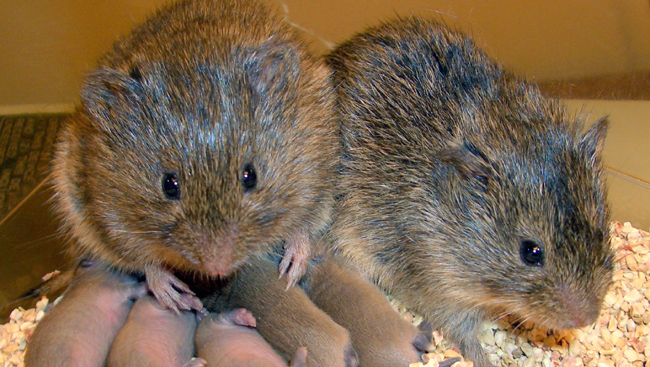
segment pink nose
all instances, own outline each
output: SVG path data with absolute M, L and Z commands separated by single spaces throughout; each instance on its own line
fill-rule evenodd
M 224 276 L 228 274 L 232 271 L 234 250 L 236 243 L 236 237 L 237 231 L 232 228 L 226 230 L 226 234 L 212 237 L 206 237 L 199 241 L 200 246 L 198 251 L 200 260 L 203 268 L 203 272 L 208 274 L 213 277 Z
M 212 262 L 210 263 L 205 265 L 206 272 L 211 276 L 215 277 L 220 276 L 224 276 L 228 274 L 230 269 L 230 263 L 228 262 L 222 262 L 216 263 Z
M 228 274 L 231 270 L 232 264 L 232 260 L 230 254 L 222 254 L 222 256 L 215 256 L 214 258 L 203 261 L 204 271 L 211 276 L 215 277 L 224 276 Z
M 573 324 L 572 328 L 578 328 L 586 326 L 591 323 L 587 321 L 584 317 L 574 315 L 574 316 L 572 319 Z
M 581 292 L 577 292 L 566 286 L 559 289 L 563 299 L 564 312 L 566 316 L 563 327 L 568 329 L 573 328 L 578 328 L 590 325 L 597 320 L 600 312 L 600 304 L 596 301 L 589 302 Z
M 227 273 L 227 271 L 223 270 L 208 270 L 208 274 L 213 277 L 222 277 L 226 275 Z

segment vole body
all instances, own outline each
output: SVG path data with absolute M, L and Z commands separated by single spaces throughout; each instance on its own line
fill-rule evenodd
M 268 257 L 258 257 L 238 272 L 228 284 L 216 295 L 204 300 L 207 309 L 214 312 L 226 312 L 230 310 L 243 308 L 252 314 L 256 321 L 256 331 L 288 361 L 303 346 L 307 351 L 306 366 L 333 367 L 354 367 L 358 365 L 358 359 L 350 338 L 350 333 L 342 326 L 333 321 L 326 313 L 315 305 L 300 287 L 293 287 L 284 292 L 285 283 L 277 277 L 275 270 L 278 265 L 277 259 Z
M 313 266 L 308 272 L 308 280 L 302 286 L 313 303 L 330 316 L 335 322 L 348 330 L 361 367 L 384 367 L 407 366 L 420 360 L 420 352 L 434 349 L 429 339 L 414 326 L 402 318 L 392 307 L 384 295 L 375 285 L 371 284 L 357 273 L 343 267 L 337 263 L 335 259 L 330 259 Z
M 104 366 L 113 340 L 126 321 L 135 300 L 147 294 L 145 285 L 134 278 L 109 269 L 99 262 L 85 263 L 77 269 L 75 278 L 64 294 L 64 298 L 48 312 L 40 322 L 29 342 L 25 357 L 25 366 L 40 367 L 81 365 L 86 366 Z
M 197 325 L 196 315 L 190 311 L 183 311 L 175 313 L 163 307 L 153 296 L 148 295 L 135 302 L 124 325 L 114 339 L 107 360 L 107 367 L 126 367 L 137 366 L 162 367 L 169 366 L 200 367 L 205 366 L 205 361 L 194 359 L 194 336 Z
M 286 361 L 276 353 L 273 349 L 261 336 L 255 329 L 255 317 L 245 309 L 237 309 L 218 314 L 212 314 L 202 320 L 196 334 L 197 355 L 207 361 L 207 366 L 237 367 L 287 367 Z M 291 359 L 290 367 L 303 367 L 306 363 L 307 352 L 305 348 L 300 348 Z
M 61 135 L 53 165 L 58 207 L 74 240 L 73 253 L 99 259 L 125 271 L 145 273 L 149 288 L 164 306 L 174 309 L 201 308 L 197 298 L 187 296 L 190 290 L 172 274 L 176 271 L 192 272 L 204 278 L 230 275 L 248 261 L 251 254 L 265 253 L 284 243 L 285 255 L 280 271 L 287 272 L 290 285 L 303 273 L 308 258 L 310 238 L 328 223 L 332 199 L 337 130 L 332 120 L 332 97 L 327 68 L 309 55 L 295 31 L 279 15 L 255 0 L 183 0 L 162 9 L 114 46 L 85 81 L 78 108 Z
M 608 122 L 602 120 L 583 134 L 581 121 L 567 113 L 557 102 L 543 97 L 535 86 L 510 74 L 479 50 L 470 39 L 433 21 L 410 18 L 389 22 L 359 34 L 333 51 L 329 57 L 337 98 L 337 111 L 341 121 L 342 151 L 340 191 L 333 228 L 336 252 L 404 305 L 428 319 L 459 346 L 464 355 L 481 367 L 490 365 L 476 335 L 482 322 L 492 312 L 506 312 L 555 328 L 573 328 L 587 325 L 596 319 L 612 277 L 612 256 L 608 241 L 608 210 L 601 153 Z

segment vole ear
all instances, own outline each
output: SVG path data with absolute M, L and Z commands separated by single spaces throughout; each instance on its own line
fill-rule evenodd
M 286 89 L 288 85 L 297 81 L 300 70 L 300 58 L 297 51 L 294 46 L 287 44 L 275 42 L 272 40 L 263 45 L 259 48 L 251 52 L 245 66 L 252 88 L 259 96 L 263 96 Z
M 451 164 L 464 180 L 483 191 L 487 191 L 491 181 L 498 179 L 495 174 L 494 169 L 487 156 L 471 142 L 466 141 L 455 147 L 446 150 L 437 156 L 445 163 Z
M 100 122 L 100 127 L 103 127 L 101 123 L 110 120 L 110 116 L 115 113 L 116 110 L 125 111 L 133 110 L 138 100 L 142 97 L 143 91 L 141 82 L 143 78 L 138 68 L 132 68 L 128 75 L 113 69 L 105 68 L 100 68 L 87 76 L 81 95 L 81 102 L 83 107 L 93 116 L 97 118 L 96 121 Z
M 583 151 L 590 165 L 595 164 L 601 157 L 605 142 L 605 139 L 609 124 L 607 117 L 602 117 L 595 125 L 591 126 L 582 138 L 579 144 L 581 151 Z

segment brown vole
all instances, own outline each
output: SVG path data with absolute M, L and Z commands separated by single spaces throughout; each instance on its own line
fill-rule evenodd
M 330 54 L 342 128 L 342 167 L 339 187 L 341 195 L 334 224 L 337 252 L 406 306 L 428 318 L 459 346 L 464 355 L 481 367 L 490 365 L 476 335 L 482 321 L 492 312 L 505 312 L 555 328 L 573 328 L 591 324 L 596 318 L 612 277 L 612 256 L 608 241 L 608 209 L 601 153 L 608 124 L 604 119 L 582 134 L 583 121 L 568 114 L 557 101 L 544 98 L 534 85 L 509 73 L 479 50 L 472 40 L 433 21 L 410 18 L 389 22 L 357 35 Z
M 92 366 L 104 366 L 111 343 L 126 321 L 135 300 L 146 295 L 146 285 L 132 277 L 108 268 L 100 262 L 85 262 L 76 270 L 76 274 L 70 286 L 64 294 L 64 298 L 49 311 L 39 324 L 29 342 L 25 357 L 26 366 L 36 367 L 69 366 L 75 365 Z
M 335 259 L 328 259 L 322 263 L 315 265 L 308 271 L 308 280 L 300 284 L 314 304 L 326 313 L 338 324 L 344 327 L 349 331 L 353 346 L 359 358 L 359 366 L 368 367 L 386 367 L 405 366 L 420 361 L 419 352 L 431 350 L 433 346 L 425 334 L 419 332 L 416 327 L 404 320 L 392 307 L 382 292 L 375 286 L 356 273 L 339 265 Z
M 190 0 L 177 2 L 160 10 L 125 38 L 116 43 L 113 50 L 100 60 L 97 70 L 87 77 L 81 95 L 81 102 L 58 142 L 54 168 L 58 205 L 67 227 L 74 237 L 73 253 L 100 259 L 124 271 L 145 273 L 149 288 L 164 306 L 174 309 L 201 308 L 198 298 L 188 297 L 189 288 L 172 274 L 176 271 L 191 271 L 203 278 L 228 275 L 246 263 L 251 254 L 268 252 L 284 242 L 285 256 L 279 270 L 288 274 L 289 284 L 295 283 L 307 265 L 310 237 L 328 223 L 332 200 L 334 166 L 337 144 L 336 127 L 332 119 L 332 95 L 326 66 L 310 56 L 296 32 L 276 13 L 255 0 Z

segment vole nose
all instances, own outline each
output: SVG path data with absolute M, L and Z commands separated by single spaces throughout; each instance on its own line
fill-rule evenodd
M 231 256 L 228 255 L 224 256 L 220 256 L 217 258 L 207 260 L 202 263 L 206 273 L 213 277 L 222 277 L 228 274 L 232 265 L 232 261 Z
M 591 323 L 589 322 L 587 322 L 585 318 L 580 316 L 574 315 L 573 319 L 572 320 L 573 326 L 570 327 L 573 328 L 578 328 L 586 326 Z
M 203 265 L 203 271 L 213 277 L 224 276 L 230 273 L 232 270 L 235 247 L 237 244 L 237 228 L 233 225 L 229 225 L 223 230 L 215 236 L 207 236 L 200 240 L 200 247 L 199 251 L 202 265 Z
M 201 259 L 204 271 L 211 276 L 215 277 L 228 275 L 231 271 L 233 260 L 233 240 L 228 238 L 224 240 L 223 239 L 203 242 L 203 249 Z
M 567 286 L 562 286 L 560 290 L 561 299 L 566 316 L 563 327 L 568 329 L 571 328 L 578 328 L 590 325 L 597 320 L 600 312 L 600 304 L 586 293 L 575 290 Z

